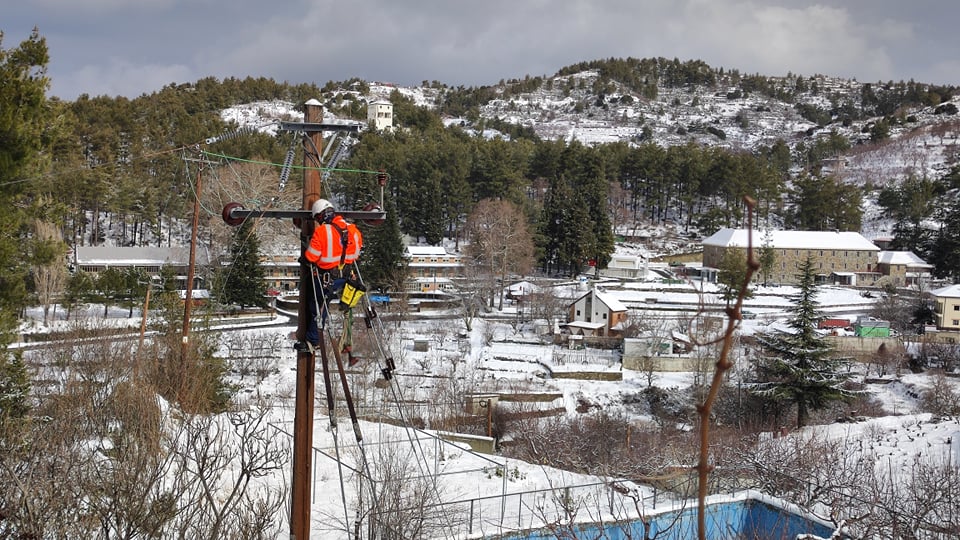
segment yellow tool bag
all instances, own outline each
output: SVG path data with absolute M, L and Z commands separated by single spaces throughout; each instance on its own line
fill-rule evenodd
M 350 309 L 356 306 L 359 302 L 366 290 L 365 286 L 360 282 L 349 278 L 344 284 L 339 301 L 343 309 Z

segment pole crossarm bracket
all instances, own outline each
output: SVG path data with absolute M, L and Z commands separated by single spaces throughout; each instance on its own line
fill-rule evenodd
M 362 123 L 353 123 L 349 124 L 341 123 L 307 122 L 280 122 L 280 130 L 284 131 L 313 133 L 327 131 L 358 133 L 365 127 Z
M 282 219 L 289 218 L 304 220 L 308 220 L 312 218 L 310 210 L 291 210 L 261 209 L 247 210 L 239 203 L 234 202 L 226 205 L 222 213 L 222 218 L 228 225 L 235 226 L 242 224 L 245 219 L 252 217 L 261 217 Z M 371 224 L 376 224 L 383 221 L 387 213 L 374 204 L 375 208 L 352 211 L 339 211 L 335 213 L 349 220 L 359 220 Z

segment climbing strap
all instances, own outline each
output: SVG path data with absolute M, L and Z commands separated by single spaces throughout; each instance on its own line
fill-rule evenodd
M 335 223 L 331 222 L 330 225 L 334 227 L 340 234 L 341 246 L 341 256 L 339 266 L 341 270 L 345 264 L 345 259 L 349 240 L 348 233 L 348 228 L 342 228 Z

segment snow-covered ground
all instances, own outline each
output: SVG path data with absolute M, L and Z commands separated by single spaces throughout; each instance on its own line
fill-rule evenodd
M 364 403 L 359 424 L 363 442 L 357 441 L 345 410 L 337 409 L 339 428 L 332 429 L 319 368 L 317 372 L 317 400 L 315 406 L 312 526 L 314 538 L 338 538 L 345 521 L 353 521 L 358 469 L 394 460 L 408 464 L 407 474 L 429 481 L 432 498 L 442 501 L 437 514 L 462 516 L 447 528 L 461 535 L 492 534 L 535 525 L 537 515 L 561 512 L 556 494 L 559 487 L 570 487 L 591 498 L 607 492 L 602 478 L 563 471 L 493 455 L 474 453 L 465 442 L 445 442 L 435 431 L 396 427 L 387 419 L 427 417 L 424 407 L 435 407 L 441 381 L 459 381 L 461 391 L 518 391 L 558 395 L 549 405 L 575 416 L 578 403 L 587 402 L 611 411 L 623 406 L 622 395 L 639 392 L 648 385 L 645 375 L 621 368 L 617 351 L 570 351 L 541 343 L 532 326 L 516 328 L 509 318 L 517 313 L 508 305 L 498 321 L 478 319 L 469 333 L 455 313 L 444 319 L 410 320 L 395 329 L 389 320 L 382 329 L 390 336 L 385 354 L 395 359 L 397 367 L 390 385 L 385 387 L 380 371 L 384 363 L 374 358 L 364 359 L 348 377 L 355 396 Z M 918 410 L 918 397 L 933 382 L 929 374 L 902 374 L 895 382 L 867 386 L 889 415 L 856 422 L 806 428 L 793 436 L 840 438 L 883 457 L 888 467 L 906 467 L 919 456 L 933 460 L 949 459 L 952 441 L 960 440 L 960 426 L 956 419 L 934 419 Z M 235 381 L 243 387 L 238 396 L 263 399 L 271 403 L 269 423 L 281 437 L 292 437 L 296 359 L 288 337 L 296 325 L 284 317 L 253 322 L 222 321 L 223 336 L 245 336 L 250 341 L 277 343 L 275 369 L 262 380 L 237 376 Z M 140 311 L 111 308 L 106 319 L 101 306 L 91 306 L 66 321 L 60 309 L 46 326 L 38 309 L 31 309 L 24 333 L 63 329 L 83 323 L 140 328 Z M 792 287 L 760 288 L 746 307 L 763 315 L 743 323 L 743 331 L 750 334 L 783 318 Z M 644 302 L 655 296 L 657 305 L 689 305 L 700 291 L 644 290 L 642 283 L 617 291 L 625 302 Z M 823 306 L 836 312 L 865 309 L 859 292 L 831 286 L 821 291 Z M 692 373 L 656 373 L 652 383 L 664 389 L 682 389 L 692 384 Z M 615 381 L 564 379 L 549 376 L 564 371 L 614 372 L 623 378 Z M 637 487 L 647 512 L 654 508 L 653 488 Z M 262 482 L 289 485 L 290 466 Z M 415 351 L 415 341 L 428 342 L 427 351 Z M 615 513 L 621 518 L 631 513 L 624 506 Z M 220 354 L 230 354 L 225 345 Z

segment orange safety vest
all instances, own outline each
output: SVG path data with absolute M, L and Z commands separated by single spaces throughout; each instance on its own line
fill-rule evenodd
M 324 270 L 330 270 L 346 264 L 354 263 L 357 259 L 362 245 L 362 235 L 358 228 L 352 223 L 348 223 L 340 216 L 336 216 L 330 224 L 318 224 L 314 230 L 309 247 L 305 253 L 306 259 Z

